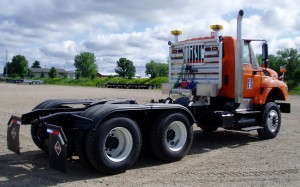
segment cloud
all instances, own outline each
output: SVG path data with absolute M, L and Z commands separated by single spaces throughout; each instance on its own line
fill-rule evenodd
M 79 48 L 75 42 L 73 41 L 64 41 L 61 43 L 51 43 L 45 46 L 40 48 L 40 50 L 45 56 L 49 56 L 53 57 L 66 59 L 73 58 L 79 52 Z
M 88 51 L 96 54 L 99 72 L 113 73 L 117 60 L 122 57 L 132 60 L 137 68 L 138 74 L 143 74 L 145 64 L 152 60 L 163 62 L 167 62 L 168 49 L 167 42 L 174 39 L 169 33 L 173 29 L 182 29 L 184 34 L 179 39 L 184 39 L 210 35 L 209 25 L 217 23 L 224 25 L 224 29 L 220 34 L 236 36 L 236 16 L 239 9 L 245 9 L 245 15 L 243 21 L 243 37 L 248 38 L 254 38 L 267 39 L 272 53 L 285 48 L 294 47 L 299 50 L 300 22 L 300 13 L 298 9 L 300 2 L 292 0 L 281 1 L 257 0 L 250 1 L 242 0 L 234 0 L 229 3 L 216 0 L 207 1 L 187 0 L 160 1 L 156 0 L 133 0 L 125 1 L 121 0 L 107 1 L 88 0 L 84 1 L 80 0 L 64 1 L 55 0 L 51 1 L 17 0 L 1 0 L 1 7 L 5 7 L 5 11 L 0 11 L 0 69 L 5 62 L 5 52 L 8 48 L 10 61 L 13 55 L 22 54 L 31 62 L 39 60 L 42 66 L 55 66 L 62 68 L 72 69 L 73 60 L 75 55 L 83 51 Z
M 159 39 L 163 37 L 163 34 L 158 33 L 158 31 L 154 29 L 147 29 L 143 32 L 137 32 L 117 34 L 103 35 L 98 35 L 94 38 L 83 42 L 83 46 L 89 51 L 93 51 L 100 60 L 98 65 L 101 71 L 103 66 L 107 67 L 109 59 L 110 61 L 110 68 L 112 63 L 114 66 L 110 72 L 114 73 L 114 69 L 116 65 L 116 62 L 119 58 L 124 57 L 134 62 L 135 67 L 144 67 L 145 69 L 145 64 L 153 60 L 162 61 L 166 61 L 166 57 L 168 50 L 167 42 Z M 137 73 L 144 74 L 144 69 Z

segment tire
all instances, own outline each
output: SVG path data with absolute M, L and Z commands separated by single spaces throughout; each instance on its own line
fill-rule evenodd
M 49 138 L 49 134 L 47 133 L 47 129 L 44 123 L 38 123 L 40 122 L 31 124 L 31 136 L 33 141 L 36 145 L 37 147 L 46 152 L 48 152 Z M 39 105 L 34 108 L 35 109 L 51 109 L 44 106 L 45 107 L 40 107 L 41 104 L 44 104 L 42 103 L 39 104 Z M 60 106 L 55 108 L 72 108 L 67 106 L 62 107 Z
M 210 133 L 215 132 L 218 128 L 219 127 L 211 126 L 199 126 L 203 132 L 208 133 Z
M 87 166 L 89 167 L 87 168 L 93 168 L 89 161 L 86 155 L 86 149 L 85 144 L 86 146 L 86 140 L 87 132 L 83 130 L 77 130 L 74 135 L 74 139 L 75 153 L 79 158 L 80 162 Z
M 91 165 L 97 170 L 105 174 L 115 174 L 124 172 L 135 163 L 140 153 L 142 144 L 142 139 L 140 130 L 136 122 L 127 117 L 116 117 L 110 119 L 106 121 L 98 127 L 96 131 L 92 131 L 88 132 L 86 140 L 86 155 Z
M 166 114 L 161 116 L 157 118 L 152 127 L 151 131 L 150 140 L 150 144 L 153 152 L 156 157 L 161 160 L 167 162 L 172 162 L 180 160 L 186 155 L 192 145 L 193 133 L 192 125 L 188 119 L 184 114 L 176 112 L 178 113 Z
M 49 134 L 47 133 L 45 125 L 41 123 L 36 123 L 31 125 L 31 136 L 33 141 L 36 145 L 37 147 L 46 152 L 48 152 Z
M 260 122 L 260 124 L 264 128 L 262 129 L 257 130 L 258 134 L 261 139 L 271 139 L 276 137 L 279 132 L 281 125 L 281 115 L 280 111 L 278 107 L 274 102 L 270 102 L 265 106 L 263 112 L 262 110 L 262 114 Z

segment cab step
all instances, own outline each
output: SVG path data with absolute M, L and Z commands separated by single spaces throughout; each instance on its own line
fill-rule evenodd
M 252 111 L 242 110 L 238 110 L 237 109 L 236 114 L 248 115 L 249 114 L 258 114 L 262 112 L 260 111 Z
M 246 132 L 260 129 L 263 129 L 263 127 L 259 126 L 250 126 L 252 127 L 247 127 L 240 129 L 243 131 L 248 131 Z

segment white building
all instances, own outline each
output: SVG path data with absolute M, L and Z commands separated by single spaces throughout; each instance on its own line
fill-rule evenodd
M 46 78 L 49 78 L 49 74 L 51 69 L 49 68 L 29 68 L 28 71 L 29 71 L 33 74 L 35 78 L 40 78 L 43 71 L 45 79 Z M 65 77 L 69 79 L 75 79 L 75 72 L 71 71 L 67 71 L 63 69 L 56 69 L 57 73 L 57 78 L 63 78 Z

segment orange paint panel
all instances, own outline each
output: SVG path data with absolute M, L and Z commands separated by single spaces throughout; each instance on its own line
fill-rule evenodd
M 231 98 L 234 98 L 235 80 L 235 49 L 234 51 L 236 44 L 235 39 L 232 37 L 225 36 L 223 39 L 223 43 L 224 45 L 223 49 L 224 55 L 222 62 L 222 87 L 219 92 L 218 95 L 219 96 Z
M 269 93 L 272 89 L 273 88 L 265 88 L 263 91 L 263 93 L 259 94 L 254 98 L 253 103 L 254 104 L 265 104 L 267 97 Z
M 258 72 L 254 73 L 254 69 L 253 69 L 252 65 L 248 64 L 243 64 L 243 97 L 246 98 L 254 98 L 260 90 L 261 87 L 262 77 L 260 73 L 261 72 Z
M 279 88 L 284 96 L 286 101 L 288 97 L 288 94 L 285 83 L 277 79 L 276 75 L 274 74 L 272 70 L 269 71 L 272 77 L 265 76 L 261 68 L 255 69 L 249 64 L 243 64 L 243 98 L 252 98 L 255 105 L 256 104 L 265 104 L 268 95 L 273 88 Z M 225 36 L 223 38 L 223 48 L 222 71 L 222 87 L 219 91 L 217 96 L 220 97 L 235 98 L 235 55 L 236 41 L 233 37 Z M 196 39 L 190 39 L 193 40 L 202 39 L 198 38 Z

